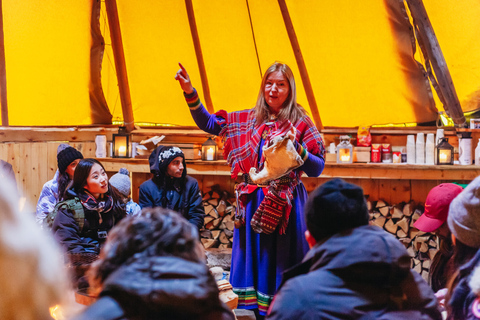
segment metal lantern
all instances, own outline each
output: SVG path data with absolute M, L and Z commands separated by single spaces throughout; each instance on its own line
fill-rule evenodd
M 336 149 L 337 153 L 337 163 L 352 163 L 353 161 L 353 148 L 351 144 L 350 143 L 350 136 L 346 135 L 342 136 L 340 136 L 340 142 Z
M 113 134 L 113 157 L 116 158 L 128 158 L 130 155 L 130 136 L 131 135 L 126 132 L 126 127 L 119 127 L 119 129 L 118 134 Z
M 212 161 L 217 159 L 217 154 L 218 148 L 214 140 L 210 137 L 202 144 L 202 160 L 207 161 Z
M 440 165 L 453 165 L 454 159 L 454 147 L 448 143 L 448 138 L 442 138 L 437 146 L 437 164 Z

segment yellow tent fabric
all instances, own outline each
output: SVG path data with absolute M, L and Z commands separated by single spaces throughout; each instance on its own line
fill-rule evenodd
M 74 125 L 110 122 L 111 118 L 100 88 L 93 89 L 91 85 L 95 76 L 91 74 L 91 66 L 98 62 L 96 77 L 100 78 L 99 65 L 102 49 L 92 53 L 92 14 L 99 5 L 97 1 L 55 0 L 47 1 L 25 0 L 20 1 L 9 0 L 2 1 L 7 82 L 7 97 L 9 108 L 9 125 Z
M 443 110 L 437 99 L 434 107 L 429 84 L 415 61 L 409 28 L 402 16 L 396 0 L 372 1 L 365 2 L 342 0 L 331 2 L 304 0 L 285 0 L 307 69 L 323 126 L 348 126 L 429 121 L 437 119 L 437 110 Z M 97 1 L 53 0 L 48 2 L 7 0 L 2 2 L 3 8 L 9 118 L 11 125 L 77 125 L 123 120 L 105 5 L 101 2 L 102 11 L 98 13 Z M 192 0 L 196 23 L 214 110 L 234 111 L 254 107 L 262 74 L 273 61 L 285 61 L 292 69 L 297 81 L 298 101 L 311 113 L 294 54 L 277 0 L 254 1 L 250 0 Z M 204 93 L 184 0 L 116 0 L 135 123 L 157 123 L 190 126 L 194 125 L 174 75 L 180 61 L 185 66 L 202 98 Z M 442 49 L 464 111 L 478 109 L 480 66 L 480 3 L 476 1 L 423 0 Z M 103 41 L 104 37 L 103 62 L 99 62 Z

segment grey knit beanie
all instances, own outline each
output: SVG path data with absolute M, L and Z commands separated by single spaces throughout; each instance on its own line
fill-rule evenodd
M 459 241 L 468 246 L 475 248 L 480 248 L 480 176 L 472 181 L 450 204 L 448 216 L 447 220 L 449 228 L 452 233 Z
M 126 197 L 130 196 L 131 181 L 130 183 L 129 171 L 125 168 L 121 168 L 118 173 L 114 174 L 110 179 L 109 181 L 112 186 L 117 189 L 120 193 Z

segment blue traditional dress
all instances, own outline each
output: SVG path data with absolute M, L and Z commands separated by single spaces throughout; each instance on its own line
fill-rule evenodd
M 256 123 L 253 109 L 228 113 L 223 110 L 211 115 L 205 110 L 195 90 L 191 95 L 184 94 L 192 115 L 198 127 L 206 132 L 221 136 L 225 139 L 224 153 L 231 168 L 232 178 L 236 178 L 239 173 L 248 174 L 250 168 L 255 167 L 258 171 L 263 168 L 264 160 L 262 148 L 273 136 L 283 135 L 295 126 L 296 131 L 295 148 L 304 161 L 302 166 L 289 173 L 286 178 L 289 183 L 278 183 L 273 191 L 271 187 L 260 187 L 247 181 L 237 185 L 236 190 L 240 201 L 237 210 L 243 213 L 244 225 L 234 231 L 230 280 L 235 293 L 239 295 L 239 308 L 250 309 L 258 309 L 261 315 L 265 315 L 280 283 L 283 271 L 301 262 L 308 249 L 304 236 L 306 226 L 303 214 L 303 208 L 308 196 L 305 188 L 299 178 L 304 171 L 309 176 L 319 176 L 324 167 L 324 147 L 321 135 L 307 114 L 294 123 L 287 120 Z M 256 232 L 251 228 L 250 222 L 265 200 L 273 197 L 284 203 L 282 207 L 283 217 L 278 225 L 278 231 L 269 234 Z

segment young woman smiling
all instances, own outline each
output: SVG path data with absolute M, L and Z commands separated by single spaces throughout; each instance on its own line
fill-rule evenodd
M 58 211 L 55 217 L 52 228 L 55 237 L 62 245 L 68 253 L 93 253 L 98 254 L 102 245 L 106 239 L 108 231 L 126 215 L 125 206 L 121 200 L 121 196 L 111 188 L 104 168 L 101 163 L 94 159 L 83 159 L 78 164 L 74 174 L 72 187 L 66 191 L 65 200 L 59 203 Z

